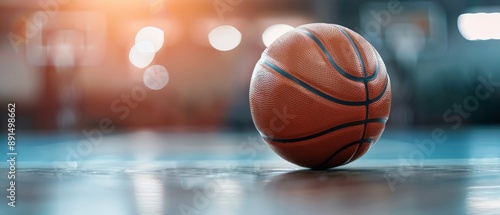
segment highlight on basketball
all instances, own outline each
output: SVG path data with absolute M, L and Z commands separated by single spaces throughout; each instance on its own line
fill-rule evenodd
M 144 0 L 25 0 L 0 2 L 0 66 L 0 144 L 0 187 L 5 191 L 0 207 L 1 215 L 78 215 L 82 214 L 131 215 L 216 215 L 389 214 L 500 214 L 500 63 L 500 2 L 456 0 Z

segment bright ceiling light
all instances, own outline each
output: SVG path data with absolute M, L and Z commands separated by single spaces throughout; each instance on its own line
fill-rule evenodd
M 235 27 L 228 25 L 222 25 L 212 30 L 209 34 L 209 41 L 212 46 L 213 47 L 218 50 L 223 51 L 228 51 L 233 49 L 237 47 L 240 43 L 242 38 L 242 34 Z
M 267 48 L 270 45 L 277 39 L 281 36 L 289 31 L 295 29 L 292 26 L 284 24 L 277 24 L 269 27 L 263 32 L 262 37 L 263 42 Z
M 155 90 L 159 90 L 166 86 L 169 80 L 169 76 L 168 72 L 165 67 L 164 67 L 160 65 L 154 65 L 147 68 L 143 75 L 143 80 L 145 85 L 150 89 Z
M 131 64 L 138 68 L 144 68 L 148 66 L 153 60 L 155 56 L 155 52 L 153 47 L 151 43 L 145 42 L 141 42 L 137 44 L 136 44 L 130 49 L 129 54 L 129 60 Z
M 156 27 L 150 26 L 146 26 L 138 31 L 135 38 L 135 44 L 142 43 L 151 43 L 152 47 L 153 47 L 155 52 L 157 52 L 160 50 L 164 43 L 164 31 Z
M 463 37 L 468 40 L 485 40 L 500 39 L 500 13 L 466 13 L 460 15 L 457 20 L 458 29 Z

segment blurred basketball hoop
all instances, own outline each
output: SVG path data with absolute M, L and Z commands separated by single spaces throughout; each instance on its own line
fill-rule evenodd
M 77 125 L 78 117 L 77 109 L 79 94 L 77 89 L 74 85 L 74 74 L 79 67 L 95 65 L 99 63 L 104 57 L 106 45 L 106 36 L 105 15 L 100 12 L 59 12 L 54 14 L 49 17 L 44 11 L 40 11 L 33 14 L 30 18 L 33 22 L 26 26 L 26 56 L 28 63 L 34 66 L 50 66 L 41 68 L 45 70 L 53 68 L 58 72 L 58 76 L 54 83 L 58 85 L 56 95 L 59 99 L 60 106 L 57 110 L 57 117 L 56 122 L 59 129 L 72 129 Z
M 35 66 L 49 66 L 62 67 L 85 66 L 98 64 L 103 59 L 106 43 L 106 36 L 105 15 L 99 12 L 59 12 L 45 22 L 35 26 L 35 29 L 26 30 L 31 32 L 36 31 L 26 43 L 26 56 L 29 63 Z M 43 12 L 38 12 L 33 14 L 30 20 L 36 20 L 36 17 L 41 17 Z
M 416 2 L 412 3 L 392 2 L 386 3 L 370 3 L 366 4 L 361 8 L 360 17 L 361 34 L 374 45 L 377 50 L 386 58 L 394 58 L 398 62 L 404 66 L 411 67 L 416 65 L 418 59 L 424 59 L 435 58 L 444 54 L 447 46 L 447 32 L 446 17 L 444 12 L 437 4 L 430 2 Z
M 395 24 L 388 26 L 385 32 L 386 40 L 386 45 L 388 49 L 393 50 L 393 53 L 398 62 L 408 66 L 411 68 L 415 68 L 419 56 L 423 50 L 426 44 L 426 40 L 425 33 L 419 28 L 412 24 L 404 23 L 400 24 Z
M 47 50 L 48 63 L 58 68 L 64 67 L 69 68 L 73 67 L 75 64 L 75 58 L 80 57 L 83 51 L 85 42 L 84 37 L 79 31 L 75 30 L 60 30 L 55 32 L 48 37 L 47 41 L 46 52 Z
M 435 59 L 445 54 L 447 47 L 447 26 L 445 13 L 436 3 L 430 2 L 410 2 L 391 1 L 383 2 L 367 3 L 361 7 L 360 16 L 360 27 L 359 32 L 375 47 L 385 60 L 393 59 L 393 68 L 391 78 L 395 80 L 393 87 L 394 91 L 399 93 L 393 94 L 393 111 L 391 111 L 392 124 L 400 127 L 411 126 L 417 117 L 414 107 L 414 90 L 416 87 L 416 79 L 419 60 L 431 59 Z

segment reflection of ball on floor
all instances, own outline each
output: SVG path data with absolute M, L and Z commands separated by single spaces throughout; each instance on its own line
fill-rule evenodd
M 329 168 L 349 163 L 363 155 L 378 139 L 382 133 L 389 115 L 391 99 L 390 81 L 384 63 L 376 50 L 363 38 L 351 30 L 341 26 L 329 24 L 309 24 L 298 27 L 279 38 L 265 50 L 253 73 L 250 89 L 250 105 L 254 123 L 266 142 L 284 159 L 301 166 L 313 168 Z

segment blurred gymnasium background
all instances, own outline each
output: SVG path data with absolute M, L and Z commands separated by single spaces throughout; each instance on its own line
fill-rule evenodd
M 67 131 L 98 127 L 104 118 L 121 130 L 154 129 L 173 131 L 254 131 L 248 105 L 248 87 L 253 68 L 267 44 L 289 28 L 312 22 L 328 22 L 346 26 L 365 36 L 379 51 L 385 62 L 393 84 L 393 107 L 388 127 L 394 129 L 455 123 L 458 115 L 465 125 L 490 125 L 500 123 L 500 92 L 492 90 L 485 99 L 465 99 L 474 95 L 478 86 L 491 79 L 500 81 L 500 3 L 493 1 L 468 0 L 406 1 L 320 0 L 303 1 L 297 0 L 201 0 L 33 0 L 11 1 L 0 1 L 0 48 L 0 103 L 16 102 L 18 131 Z M 163 42 L 153 54 L 136 53 L 132 51 L 137 33 L 148 25 L 163 31 Z M 150 89 L 144 82 L 144 72 L 153 65 L 164 67 L 168 73 L 168 83 L 159 90 Z M 6 121 L 6 108 L 1 109 L 0 121 Z M 456 105 L 469 107 L 461 114 Z
M 442 0 L 430 1 L 408 0 L 80 0 L 0 0 L 0 125 L 5 143 L 0 152 L 8 152 L 0 164 L 0 182 L 8 201 L 13 186 L 6 176 L 17 174 L 16 188 L 18 207 L 10 210 L 7 204 L 0 205 L 1 214 L 65 214 L 223 214 L 414 214 L 499 214 L 500 108 L 500 0 Z M 296 171 L 298 167 L 279 158 L 258 136 L 250 115 L 248 93 L 252 71 L 266 45 L 291 28 L 311 22 L 325 22 L 343 25 L 361 34 L 376 47 L 385 62 L 392 84 L 392 111 L 386 130 L 378 144 L 359 160 L 347 167 L 324 172 Z M 15 101 L 15 134 L 7 134 L 7 105 Z M 10 136 L 15 136 L 18 145 L 7 147 Z M 17 163 L 10 161 L 12 151 L 16 151 Z M 187 212 L 181 208 L 187 205 L 196 210 Z M 212 196 L 204 200 L 199 200 L 202 195 Z

